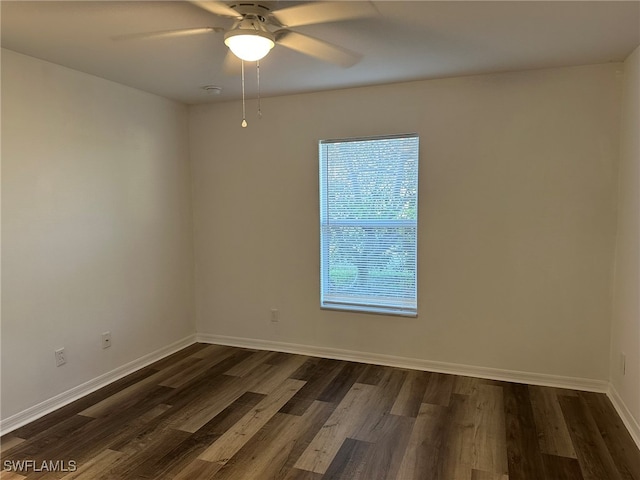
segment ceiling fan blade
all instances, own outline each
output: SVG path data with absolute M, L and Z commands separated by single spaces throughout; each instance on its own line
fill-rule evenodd
M 323 23 L 375 16 L 380 14 L 370 1 L 337 1 L 335 2 L 313 2 L 285 8 L 271 12 L 270 16 L 286 27 L 295 27 L 305 25 Z
M 224 59 L 222 68 L 225 75 L 236 76 L 240 74 L 241 70 L 241 60 L 237 57 L 229 50 L 228 50 L 226 55 Z
M 195 0 L 191 0 L 190 3 L 216 15 L 241 19 L 242 15 L 224 3 L 220 1 L 211 1 Z
M 361 60 L 362 55 L 313 37 L 288 30 L 281 30 L 276 33 L 276 43 L 304 54 L 312 56 L 321 60 L 341 66 L 346 68 L 354 65 Z
M 171 38 L 194 35 L 213 32 L 220 32 L 225 29 L 218 27 L 201 27 L 197 28 L 176 29 L 152 32 L 137 33 L 114 36 L 110 38 L 115 41 L 119 41 L 139 39 L 150 39 Z

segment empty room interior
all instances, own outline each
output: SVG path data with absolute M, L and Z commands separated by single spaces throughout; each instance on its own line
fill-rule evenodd
M 1 419 L 3 479 L 151 479 L 640 480 L 640 1 L 505 2 L 355 1 L 346 2 L 1 1 Z M 247 36 L 264 50 L 241 50 Z

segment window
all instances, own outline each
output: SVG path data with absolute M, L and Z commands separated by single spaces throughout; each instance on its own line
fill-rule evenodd
M 418 152 L 419 139 L 416 134 L 319 141 L 320 169 L 321 274 L 321 307 L 326 308 L 415 316 L 417 311 L 417 248 Z

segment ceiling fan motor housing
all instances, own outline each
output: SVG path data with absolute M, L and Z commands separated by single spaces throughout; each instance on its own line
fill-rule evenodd
M 254 2 L 245 2 L 228 5 L 235 10 L 245 18 L 249 16 L 252 16 L 257 19 L 264 23 L 267 21 L 266 17 L 270 14 L 271 10 L 268 6 L 258 3 Z

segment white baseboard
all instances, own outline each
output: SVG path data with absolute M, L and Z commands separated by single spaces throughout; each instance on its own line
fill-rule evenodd
M 612 384 L 610 384 L 607 393 L 608 396 L 637 446 L 640 450 L 640 425 L 634 417 L 624 401 L 622 399 L 618 392 Z
M 8 433 L 74 401 L 146 366 L 180 350 L 196 342 L 196 335 L 191 335 L 157 350 L 73 388 L 0 421 L 0 436 Z
M 604 393 L 608 391 L 609 382 L 601 380 L 579 378 L 492 368 L 442 362 L 357 351 L 262 340 L 206 334 L 197 334 L 197 342 L 225 345 L 262 350 L 269 350 L 350 361 L 383 365 L 410 369 L 477 377 L 512 382 Z

